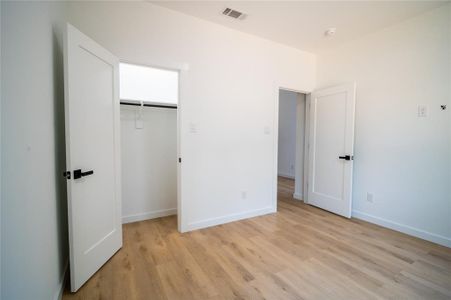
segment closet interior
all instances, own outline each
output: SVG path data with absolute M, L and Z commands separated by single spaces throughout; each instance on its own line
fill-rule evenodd
M 179 94 L 179 75 L 178 71 L 164 69 L 126 63 L 120 63 L 120 86 L 121 139 L 122 177 L 122 223 L 128 223 L 177 214 L 177 122 L 178 118 L 177 109 Z

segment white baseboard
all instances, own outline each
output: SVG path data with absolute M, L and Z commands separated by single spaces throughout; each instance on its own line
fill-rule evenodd
M 65 265 L 64 270 L 57 289 L 54 294 L 53 300 L 61 300 L 64 292 L 66 280 L 68 276 L 67 275 L 69 265 L 69 261 L 67 261 Z
M 287 174 L 289 173 L 278 172 L 278 176 L 281 177 L 292 179 L 295 179 L 295 175 Z
M 303 197 L 302 194 L 294 193 L 293 194 L 293 198 L 297 200 L 303 201 Z
M 240 220 L 254 217 L 268 214 L 276 212 L 276 208 L 272 207 L 265 207 L 267 208 L 258 209 L 244 212 L 240 213 L 232 214 L 220 217 L 208 219 L 200 221 L 190 223 L 186 226 L 185 231 L 190 231 L 209 227 L 227 223 Z
M 448 247 L 451 247 L 451 238 L 432 233 L 419 229 L 406 225 L 395 222 L 378 217 L 359 211 L 353 210 L 352 213 L 352 217 L 353 217 L 391 229 L 413 236 L 435 243 Z
M 122 223 L 124 224 L 134 222 L 142 221 L 156 218 L 168 216 L 177 214 L 177 210 L 178 209 L 175 208 L 171 209 L 167 209 L 161 210 L 142 213 L 131 215 L 123 216 L 122 219 Z

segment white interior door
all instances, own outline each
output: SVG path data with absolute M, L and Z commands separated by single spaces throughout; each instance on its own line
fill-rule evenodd
M 66 146 L 68 205 L 71 291 L 75 292 L 122 246 L 121 208 L 120 156 L 120 127 L 118 77 L 119 62 L 117 58 L 68 23 L 64 42 L 65 70 L 65 105 L 66 127 Z
M 318 90 L 312 93 L 310 106 L 309 143 L 308 203 L 346 217 L 351 217 L 352 194 L 352 179 L 353 157 L 355 100 L 355 84 L 349 84 L 325 89 Z

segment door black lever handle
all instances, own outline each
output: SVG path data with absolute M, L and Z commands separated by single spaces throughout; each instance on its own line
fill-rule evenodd
M 353 156 L 347 155 L 343 156 L 339 156 L 339 159 L 347 160 L 348 161 L 353 160 Z
M 81 171 L 81 169 L 77 169 L 76 171 L 75 169 L 73 173 L 74 179 L 78 179 L 82 177 L 87 176 L 94 174 L 94 171 L 92 170 L 84 172 Z

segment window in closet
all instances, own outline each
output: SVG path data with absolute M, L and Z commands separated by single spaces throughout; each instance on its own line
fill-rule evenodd
M 140 102 L 163 104 L 176 106 L 178 102 L 178 80 L 179 73 L 175 71 L 144 66 L 136 65 L 125 63 L 120 63 L 120 99 L 129 102 L 139 101 Z

